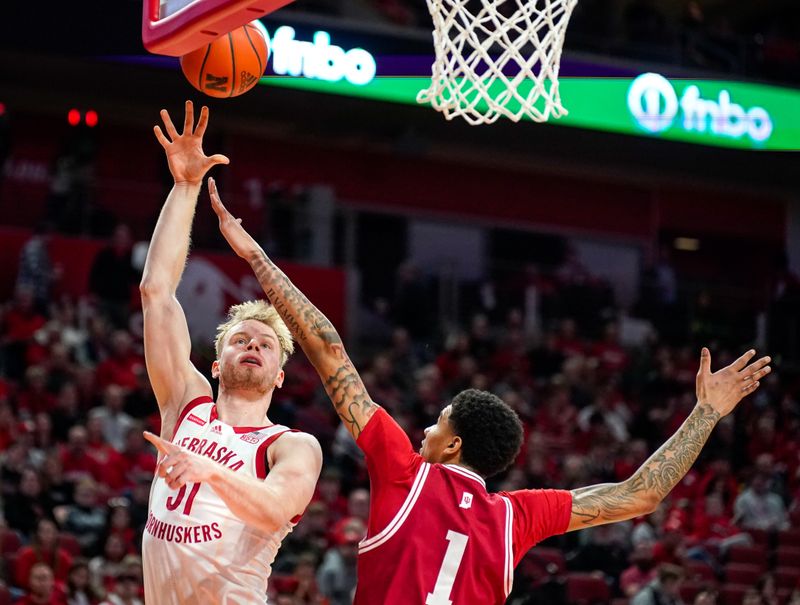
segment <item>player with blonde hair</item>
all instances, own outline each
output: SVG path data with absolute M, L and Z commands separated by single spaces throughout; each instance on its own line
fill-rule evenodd
M 281 543 L 311 500 L 322 462 L 320 446 L 313 436 L 270 423 L 268 413 L 274 389 L 281 387 L 284 377 L 283 367 L 294 348 L 290 332 L 273 307 L 263 301 L 250 301 L 231 307 L 227 321 L 219 326 L 215 344 L 216 358 L 211 367 L 211 376 L 219 381 L 218 396 L 214 402 L 211 385 L 190 361 L 191 344 L 186 318 L 175 294 L 188 254 L 192 221 L 203 177 L 213 165 L 229 163 L 224 155 L 205 156 L 201 144 L 208 120 L 208 109 L 203 107 L 195 128 L 192 102 L 187 102 L 183 132 L 179 134 L 165 109 L 161 112 L 166 134 L 156 125 L 155 134 L 165 151 L 175 183 L 163 207 L 151 240 L 140 288 L 144 313 L 144 343 L 148 374 L 159 405 L 162 420 L 161 437 L 146 432 L 146 436 L 162 455 L 150 494 L 149 514 L 143 538 L 143 560 L 146 602 L 162 605 L 264 603 L 272 561 Z

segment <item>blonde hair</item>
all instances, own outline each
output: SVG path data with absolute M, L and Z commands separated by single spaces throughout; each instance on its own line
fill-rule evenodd
M 232 327 L 241 322 L 252 319 L 260 322 L 272 328 L 277 336 L 281 352 L 281 366 L 282 368 L 294 350 L 294 343 L 290 331 L 274 307 L 264 300 L 256 300 L 234 305 L 228 310 L 228 320 L 218 326 L 215 342 L 215 350 L 218 359 L 221 353 L 225 336 Z

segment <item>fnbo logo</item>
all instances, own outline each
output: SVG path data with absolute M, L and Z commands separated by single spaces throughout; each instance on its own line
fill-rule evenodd
M 324 31 L 315 32 L 312 42 L 296 40 L 294 27 L 281 26 L 276 29 L 271 41 L 272 59 L 274 72 L 281 75 L 297 76 L 334 82 L 344 79 L 355 85 L 367 85 L 376 75 L 376 63 L 374 58 L 366 49 L 354 48 L 346 51 L 341 47 L 330 43 L 330 35 Z
M 746 110 L 740 105 L 732 101 L 730 92 L 724 89 L 720 91 L 717 100 L 702 99 L 698 85 L 690 85 L 685 88 L 680 96 L 671 82 L 660 74 L 648 73 L 635 78 L 629 89 L 627 102 L 630 112 L 642 128 L 653 133 L 663 132 L 673 126 L 679 113 L 683 114 L 677 125 L 684 130 L 690 132 L 708 133 L 712 136 L 725 136 L 738 139 L 746 136 L 756 142 L 764 142 L 772 135 L 773 124 L 769 113 L 763 107 L 753 107 Z

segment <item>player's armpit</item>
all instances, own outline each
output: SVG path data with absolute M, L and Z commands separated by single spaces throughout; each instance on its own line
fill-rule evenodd
M 658 504 L 657 500 L 635 489 L 629 481 L 618 483 L 599 484 L 572 490 L 572 509 L 569 523 L 568 531 L 572 531 L 609 523 L 631 519 L 643 515 L 652 513 Z

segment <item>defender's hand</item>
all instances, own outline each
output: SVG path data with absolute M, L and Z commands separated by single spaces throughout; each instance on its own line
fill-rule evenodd
M 742 398 L 756 391 L 760 384 L 759 380 L 772 372 L 769 363 L 771 359 L 767 356 L 763 357 L 752 363 L 748 364 L 755 355 L 755 350 L 748 351 L 730 365 L 716 372 L 711 373 L 711 362 L 709 349 L 703 347 L 701 354 L 700 366 L 696 380 L 696 395 L 699 403 L 707 403 L 722 416 L 729 414 L 736 406 Z
M 167 138 L 157 124 L 154 128 L 155 136 L 166 152 L 169 168 L 176 184 L 181 183 L 200 184 L 207 171 L 216 164 L 229 164 L 229 159 L 225 155 L 217 154 L 207 157 L 202 148 L 202 139 L 208 123 L 209 110 L 206 106 L 202 107 L 200 117 L 195 129 L 192 101 L 186 101 L 183 133 L 179 134 L 173 124 L 168 112 L 163 108 L 160 113 L 168 136 Z
M 219 220 L 219 227 L 220 231 L 234 252 L 240 257 L 249 261 L 253 252 L 260 248 L 256 241 L 248 234 L 241 224 L 241 219 L 236 219 L 227 209 L 223 204 L 219 196 L 214 179 L 209 176 L 208 183 L 209 191 L 212 207 Z

